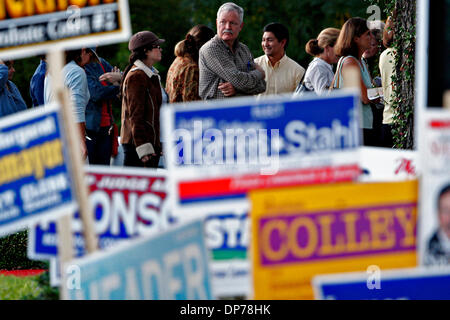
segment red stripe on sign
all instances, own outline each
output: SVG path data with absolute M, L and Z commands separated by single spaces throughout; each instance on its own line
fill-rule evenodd
M 450 128 L 450 120 L 446 121 L 438 120 L 432 120 L 434 121 L 430 121 L 430 124 L 431 128 L 435 128 L 437 129 L 442 128 L 440 129 L 446 128 Z
M 9 276 L 23 277 L 32 276 L 36 276 L 41 274 L 47 271 L 48 270 L 34 269 L 32 270 L 0 270 L 0 275 Z
M 231 177 L 198 181 L 182 182 L 179 185 L 179 195 L 181 199 L 190 199 L 199 197 L 220 196 L 245 193 L 251 190 L 279 187 L 336 182 L 352 181 L 361 174 L 361 170 L 358 164 L 335 167 L 326 167 L 310 169 L 302 169 L 281 171 L 274 175 L 263 175 L 255 174 L 236 177 Z

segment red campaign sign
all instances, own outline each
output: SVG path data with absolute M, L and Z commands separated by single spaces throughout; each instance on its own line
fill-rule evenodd
M 430 127 L 436 129 L 446 129 L 450 128 L 450 120 L 433 120 L 431 121 L 430 122 Z
M 109 247 L 119 241 L 166 229 L 172 221 L 170 219 L 167 206 L 167 182 L 166 173 L 148 169 L 144 170 L 140 169 L 121 168 L 121 169 L 97 166 L 88 166 L 86 170 L 86 180 L 90 190 L 89 198 L 95 215 L 95 231 L 98 236 L 100 250 Z M 57 254 L 57 232 L 55 223 L 48 224 L 40 224 L 30 230 L 29 239 L 29 257 L 36 259 L 54 258 Z M 77 212 L 72 220 L 72 227 L 77 257 L 83 255 L 85 251 L 82 233 L 82 224 Z
M 356 164 L 351 165 L 331 166 L 317 168 L 290 170 L 281 171 L 274 175 L 262 175 L 256 174 L 244 175 L 236 177 L 230 177 L 197 181 L 180 182 L 179 187 L 179 193 L 180 199 L 188 201 L 210 197 L 219 197 L 231 195 L 240 195 L 252 190 L 270 188 L 294 186 L 335 182 L 345 182 L 352 181 L 361 174 L 361 168 Z
M 150 176 L 131 174 L 98 173 L 92 171 L 88 173 L 88 183 L 91 191 L 90 198 L 96 212 L 96 223 L 97 231 L 100 235 L 105 232 L 115 235 L 121 234 L 125 231 L 127 235 L 140 234 L 147 229 L 152 229 L 157 221 L 162 218 L 158 216 L 160 212 L 167 196 L 165 176 Z

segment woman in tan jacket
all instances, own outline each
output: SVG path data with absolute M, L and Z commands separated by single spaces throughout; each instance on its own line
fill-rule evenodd
M 161 50 L 160 46 L 165 40 L 159 39 L 155 34 L 149 31 L 142 31 L 132 36 L 129 42 L 129 49 L 131 52 L 128 65 L 124 72 L 121 88 L 122 100 L 122 116 L 121 141 L 124 151 L 124 166 L 145 167 L 151 167 L 156 168 L 162 153 L 162 147 L 160 139 L 160 108 L 163 102 L 167 100 L 167 96 L 161 86 L 160 77 L 158 71 L 152 66 L 161 60 Z

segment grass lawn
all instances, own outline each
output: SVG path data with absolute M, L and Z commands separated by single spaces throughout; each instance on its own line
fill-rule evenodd
M 39 276 L 27 277 L 21 277 L 0 275 L 0 300 L 16 300 L 31 299 L 36 298 L 42 293 L 43 289 L 40 285 L 38 281 Z

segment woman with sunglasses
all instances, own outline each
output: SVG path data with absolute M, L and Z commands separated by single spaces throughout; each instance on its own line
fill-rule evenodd
M 163 103 L 167 103 L 167 95 L 161 85 L 159 73 L 153 65 L 162 59 L 162 51 L 160 46 L 165 40 L 159 38 L 153 33 L 149 31 L 141 31 L 132 36 L 129 42 L 129 49 L 131 52 L 129 59 L 129 64 L 125 69 L 121 84 L 122 106 L 122 113 L 121 142 L 124 152 L 124 166 L 143 167 L 151 167 L 156 168 L 162 153 L 162 145 L 160 139 L 160 108 Z

